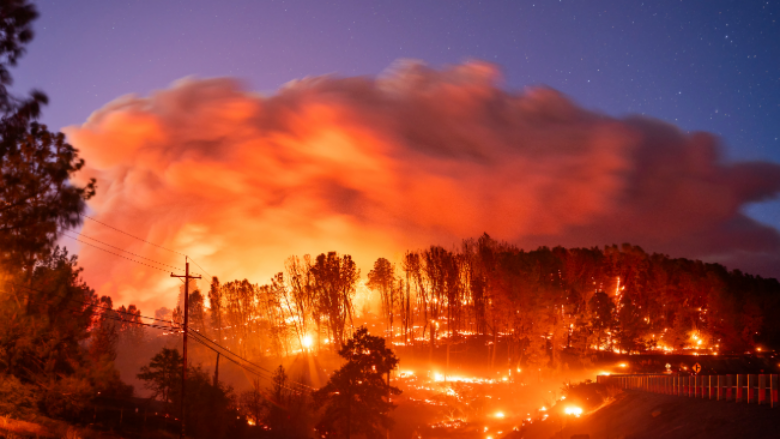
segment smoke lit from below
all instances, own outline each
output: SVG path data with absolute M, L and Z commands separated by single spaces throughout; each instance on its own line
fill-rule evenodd
M 206 279 L 214 274 L 224 281 L 245 278 L 260 284 L 282 270 L 288 256 L 335 251 L 352 256 L 365 275 L 379 256 L 398 262 L 405 251 L 435 244 L 450 247 L 482 233 L 529 248 L 540 245 L 589 246 L 627 242 L 672 255 L 718 261 L 765 275 L 776 275 L 780 243 L 778 232 L 743 215 L 744 205 L 774 197 L 780 187 L 780 166 L 767 163 L 725 163 L 713 136 L 702 133 L 688 134 L 663 121 L 637 117 L 618 119 L 583 109 L 553 89 L 535 88 L 517 92 L 500 88 L 497 67 L 476 61 L 438 70 L 417 63 L 401 62 L 379 77 L 316 77 L 293 81 L 269 96 L 248 92 L 235 79 L 183 80 L 148 97 L 125 96 L 96 111 L 83 125 L 67 128 L 68 137 L 87 162 L 81 178 L 97 178 L 98 194 L 89 204 L 93 218 L 148 241 L 140 241 L 89 220 L 83 226 L 84 241 L 101 248 L 100 240 L 136 254 L 124 260 L 85 244 L 78 251 L 86 280 L 101 294 L 111 295 L 119 303 L 135 303 L 145 310 L 174 305 L 179 283 L 167 273 L 184 267 L 182 254 L 189 254 L 203 269 L 191 267 Z

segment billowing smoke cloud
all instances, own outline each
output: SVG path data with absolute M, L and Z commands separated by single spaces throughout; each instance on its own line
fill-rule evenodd
M 122 97 L 94 113 L 85 124 L 65 131 L 88 163 L 82 177 L 96 177 L 100 192 L 89 204 L 96 219 L 195 258 L 205 269 L 225 280 L 245 278 L 262 283 L 281 268 L 287 256 L 335 250 L 353 255 L 366 273 L 377 257 L 397 258 L 407 249 L 436 244 L 451 246 L 462 238 L 487 234 L 528 247 L 539 245 L 589 246 L 631 242 L 651 251 L 715 261 L 767 275 L 778 275 L 780 236 L 776 230 L 753 221 L 740 211 L 745 204 L 770 199 L 780 190 L 780 166 L 763 162 L 724 164 L 715 137 L 705 133 L 687 134 L 662 121 L 637 117 L 617 119 L 582 109 L 554 90 L 539 87 L 518 93 L 501 88 L 496 67 L 476 62 L 438 70 L 407 61 L 379 77 L 314 77 L 290 83 L 269 97 L 249 92 L 233 79 L 183 80 L 147 98 Z M 170 305 L 177 299 L 176 280 L 162 272 L 83 246 L 80 256 L 87 280 L 103 294 L 147 307 Z M 182 258 L 87 220 L 82 233 L 163 263 L 182 266 Z

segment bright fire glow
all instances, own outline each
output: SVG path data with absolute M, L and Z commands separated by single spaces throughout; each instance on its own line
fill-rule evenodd
M 302 339 L 302 343 L 305 348 L 308 349 L 312 346 L 313 342 L 312 337 L 309 335 L 305 335 Z
M 448 375 L 446 376 L 438 372 L 434 372 L 434 381 L 437 382 L 461 382 L 475 384 L 482 384 L 495 383 L 495 380 L 483 378 L 475 377 L 470 377 L 454 376 Z
M 505 417 L 505 414 L 502 412 L 500 411 L 495 414 L 495 417 L 501 419 Z
M 573 415 L 577 417 L 579 417 L 583 412 L 582 408 L 573 406 L 569 406 L 564 409 L 565 414 L 569 415 Z

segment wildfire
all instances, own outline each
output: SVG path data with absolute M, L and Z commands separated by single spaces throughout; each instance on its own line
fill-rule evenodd
M 475 384 L 491 384 L 495 383 L 495 380 L 476 377 L 467 377 L 446 375 L 436 372 L 434 374 L 434 381 L 437 382 L 459 382 Z

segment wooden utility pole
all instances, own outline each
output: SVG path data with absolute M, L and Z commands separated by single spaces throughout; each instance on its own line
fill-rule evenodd
M 183 276 L 171 273 L 171 277 L 184 278 L 184 314 L 183 337 L 183 364 L 181 390 L 180 416 L 181 420 L 181 427 L 180 438 L 184 439 L 185 435 L 185 414 L 184 407 L 186 380 L 187 368 L 187 349 L 188 327 L 188 295 L 189 279 L 201 279 L 201 276 L 189 276 L 189 264 L 185 255 L 185 275 Z
M 214 375 L 213 380 L 213 387 L 217 387 L 219 380 L 219 364 L 220 354 L 221 353 L 217 352 L 216 362 Z

